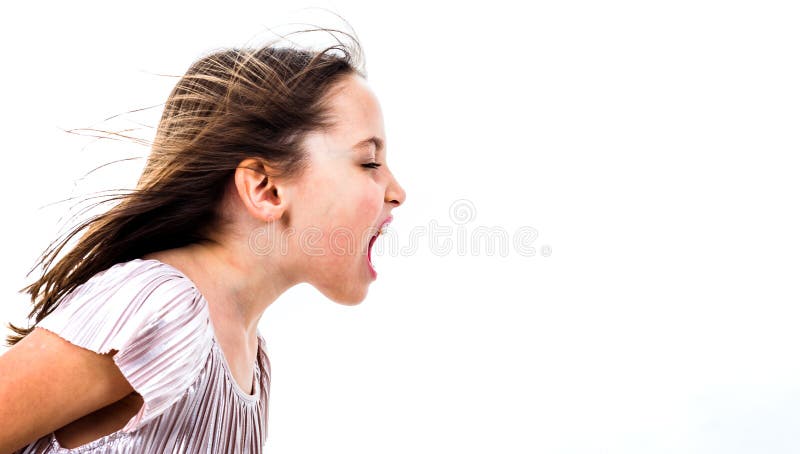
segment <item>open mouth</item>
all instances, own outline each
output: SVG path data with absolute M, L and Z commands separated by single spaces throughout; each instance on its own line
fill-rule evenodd
M 371 252 L 373 245 L 377 239 L 380 234 L 380 233 L 374 236 L 370 239 L 368 253 L 368 261 L 371 267 L 374 269 L 374 265 L 371 260 Z
M 384 233 L 385 229 L 392 220 L 392 217 L 390 216 L 381 224 L 377 233 L 373 236 L 371 238 L 369 242 L 367 258 L 368 263 L 373 276 L 377 276 L 376 270 L 371 258 L 371 254 L 372 248 L 375 242 L 380 235 Z

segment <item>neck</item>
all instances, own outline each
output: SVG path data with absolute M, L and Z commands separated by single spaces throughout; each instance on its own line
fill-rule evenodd
M 207 244 L 195 244 L 175 249 L 150 254 L 144 258 L 155 258 L 176 267 L 190 278 L 207 301 L 216 334 L 220 337 L 237 337 L 241 335 L 248 339 L 255 339 L 259 320 L 264 312 L 282 293 L 295 284 L 280 272 L 280 267 L 271 256 L 259 256 L 246 249 L 242 250 L 213 243 Z

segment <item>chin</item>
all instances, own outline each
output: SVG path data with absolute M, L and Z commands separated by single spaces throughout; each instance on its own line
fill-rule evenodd
M 342 305 L 351 306 L 357 305 L 364 301 L 367 295 L 367 287 L 359 288 L 347 287 L 349 288 L 325 288 L 315 287 L 325 296 L 332 301 Z

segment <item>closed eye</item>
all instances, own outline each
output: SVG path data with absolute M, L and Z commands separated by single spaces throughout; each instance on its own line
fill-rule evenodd
M 375 162 L 370 163 L 362 164 L 362 167 L 370 168 L 374 169 L 380 167 L 381 165 L 382 164 Z

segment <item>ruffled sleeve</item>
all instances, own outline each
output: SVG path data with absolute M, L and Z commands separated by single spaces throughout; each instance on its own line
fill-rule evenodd
M 199 375 L 205 365 L 209 355 L 213 338 L 213 329 L 209 319 L 205 301 L 190 280 L 174 268 L 159 261 L 135 259 L 128 262 L 119 263 L 97 274 L 65 296 L 53 312 L 39 322 L 37 326 L 51 331 L 73 344 L 103 354 L 116 350 L 114 361 L 134 390 L 142 396 L 144 405 L 122 430 L 131 431 L 160 415 L 182 397 Z

